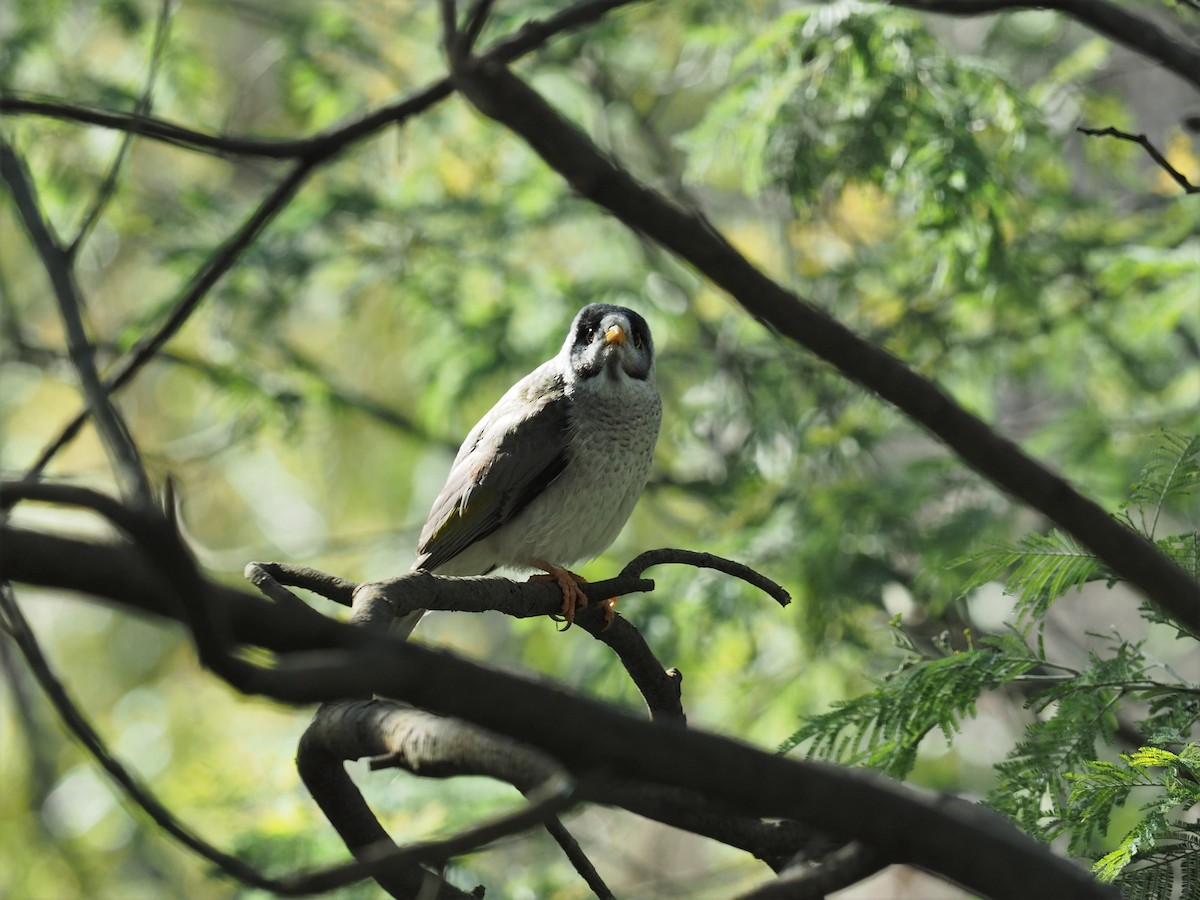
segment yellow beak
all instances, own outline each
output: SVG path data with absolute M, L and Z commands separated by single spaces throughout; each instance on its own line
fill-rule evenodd
M 619 344 L 623 345 L 626 341 L 626 335 L 623 329 L 620 325 L 612 325 L 606 332 L 604 338 L 606 344 Z

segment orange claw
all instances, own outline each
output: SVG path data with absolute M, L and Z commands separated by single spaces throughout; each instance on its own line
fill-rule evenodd
M 531 576 L 530 581 L 554 579 L 562 591 L 563 600 L 561 611 L 563 619 L 566 623 L 565 627 L 559 630 L 564 631 L 571 627 L 574 621 L 577 609 L 584 607 L 588 604 L 588 598 L 579 585 L 588 583 L 582 577 L 562 567 L 538 561 L 536 567 L 544 569 L 547 574 Z

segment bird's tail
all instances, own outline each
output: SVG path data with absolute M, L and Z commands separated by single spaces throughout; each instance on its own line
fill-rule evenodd
M 408 613 L 394 620 L 389 627 L 389 635 L 403 639 L 407 639 L 428 610 L 419 609 Z

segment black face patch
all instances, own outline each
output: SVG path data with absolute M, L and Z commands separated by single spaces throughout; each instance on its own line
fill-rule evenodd
M 578 313 L 572 327 L 570 342 L 570 354 L 572 365 L 576 372 L 587 379 L 599 373 L 602 365 L 595 345 L 605 317 L 615 313 L 623 315 L 629 322 L 630 334 L 626 337 L 633 349 L 646 353 L 652 358 L 653 346 L 648 325 L 642 316 L 630 309 L 610 304 L 590 304 Z M 649 367 L 645 371 L 626 373 L 642 381 L 649 376 Z

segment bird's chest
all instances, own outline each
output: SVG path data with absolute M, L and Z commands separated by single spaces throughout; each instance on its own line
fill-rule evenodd
M 586 402 L 576 402 L 569 422 L 569 461 L 560 476 L 546 490 L 543 503 L 531 504 L 525 525 L 529 541 L 546 548 L 542 553 L 558 557 L 548 561 L 567 564 L 589 558 L 607 549 L 624 525 L 644 487 L 650 469 L 661 417 L 661 406 L 656 390 L 640 384 L 611 398 L 586 397 Z

